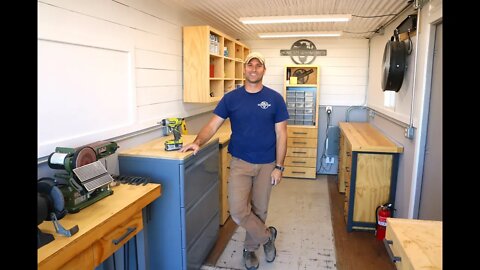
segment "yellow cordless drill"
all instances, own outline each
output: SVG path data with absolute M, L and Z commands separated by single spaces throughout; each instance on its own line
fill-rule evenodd
M 165 126 L 168 127 L 168 131 L 173 133 L 174 137 L 174 139 L 165 141 L 165 149 L 166 151 L 170 151 L 179 150 L 183 145 L 183 140 L 181 137 L 182 134 L 186 134 L 186 126 L 184 118 L 168 118 L 164 119 L 160 122 L 161 126 Z

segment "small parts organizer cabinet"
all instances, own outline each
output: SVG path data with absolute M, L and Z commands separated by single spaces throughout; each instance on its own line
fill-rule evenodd
M 344 214 L 347 225 L 347 230 L 359 229 L 374 230 L 376 221 L 375 212 L 377 207 L 388 202 L 394 204 L 398 165 L 398 154 L 403 152 L 403 147 L 397 145 L 368 123 L 360 123 L 340 122 L 340 146 L 339 169 L 338 183 L 340 193 L 344 188 L 345 195 Z
M 187 26 L 183 28 L 183 56 L 184 78 L 184 102 L 199 103 L 204 103 L 217 102 L 222 98 L 225 93 L 234 89 L 239 85 L 244 85 L 243 66 L 243 62 L 245 58 L 250 52 L 249 48 L 240 42 L 209 26 Z
M 317 144 L 318 130 L 318 115 L 316 109 L 318 107 L 319 93 L 319 67 L 312 65 L 285 66 L 284 94 L 290 118 L 287 121 L 287 129 L 288 133 L 287 144 L 287 152 L 285 160 L 285 166 L 284 177 L 307 178 L 316 179 L 316 173 Z M 291 79 L 294 74 L 296 79 Z
M 400 270 L 428 269 L 433 270 L 438 270 L 443 269 L 442 260 L 442 229 L 443 223 L 438 221 L 411 219 L 387 218 L 387 224 L 386 235 L 384 241 L 385 246 L 391 259 L 395 264 L 396 268 Z
M 162 184 L 163 196 L 151 204 L 151 209 L 147 213 L 145 228 L 146 256 L 148 265 L 147 269 L 177 269 L 181 270 L 194 269 L 199 269 L 206 257 L 217 240 L 219 229 L 219 138 L 212 139 L 204 145 L 195 156 L 191 152 L 181 153 L 177 151 L 164 151 L 164 140 L 173 139 L 173 135 L 169 135 L 119 153 L 119 164 L 120 174 L 152 177 L 153 182 Z M 195 135 L 183 135 L 184 144 L 191 143 L 195 139 Z

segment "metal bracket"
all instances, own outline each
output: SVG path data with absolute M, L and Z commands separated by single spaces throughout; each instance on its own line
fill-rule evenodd
M 79 231 L 79 229 L 78 225 L 76 225 L 67 231 L 59 222 L 54 212 L 50 213 L 51 220 L 53 221 L 56 232 L 65 236 L 69 237 L 75 234 Z
M 395 262 L 399 262 L 401 261 L 401 257 L 394 256 L 392 251 L 389 245 L 393 245 L 393 241 L 389 240 L 388 241 L 385 237 L 383 240 L 383 242 L 385 246 L 389 257 L 390 257 L 391 261 L 395 263 Z

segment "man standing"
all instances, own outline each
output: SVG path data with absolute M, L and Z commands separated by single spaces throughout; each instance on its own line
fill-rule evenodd
M 228 198 L 230 209 L 230 214 L 234 222 L 243 227 L 246 231 L 243 254 L 246 268 L 250 270 L 258 268 L 259 262 L 255 252 L 262 244 L 267 262 L 273 262 L 276 256 L 275 240 L 278 232 L 275 227 L 265 225 L 272 186 L 279 184 L 284 169 L 283 165 L 287 147 L 287 126 L 286 121 L 289 117 L 284 99 L 278 92 L 261 84 L 266 70 L 264 57 L 260 53 L 252 52 L 245 59 L 244 70 L 246 80 L 245 85 L 225 94 L 216 107 L 212 118 L 201 130 L 193 142 L 183 147 L 180 152 L 192 150 L 195 155 L 201 146 L 213 136 L 226 118 L 230 118 L 232 132 L 228 150 L 232 156 L 228 186 Z

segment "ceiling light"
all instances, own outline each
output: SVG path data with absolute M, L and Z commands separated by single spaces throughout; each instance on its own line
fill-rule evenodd
M 264 33 L 260 33 L 257 35 L 261 38 L 280 38 L 301 37 L 337 37 L 342 35 L 342 31 L 317 31 L 315 32 L 278 32 Z
M 351 14 L 332 14 L 328 15 L 313 15 L 291 16 L 276 16 L 254 17 L 242 17 L 238 19 L 244 24 L 261 24 L 284 23 L 293 23 L 316 22 L 346 22 L 351 20 Z

